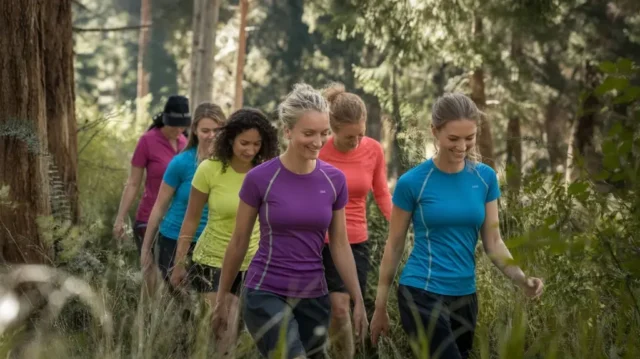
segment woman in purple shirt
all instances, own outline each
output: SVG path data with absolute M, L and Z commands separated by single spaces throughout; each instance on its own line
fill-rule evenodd
M 219 334 L 226 330 L 228 311 L 224 304 L 247 251 L 250 235 L 255 224 L 260 226 L 259 248 L 246 273 L 242 304 L 243 319 L 261 354 L 267 358 L 274 350 L 286 351 L 288 358 L 324 358 L 330 315 L 330 304 L 323 266 L 322 253 L 325 235 L 328 230 L 332 239 L 330 243 L 332 256 L 339 273 L 355 303 L 354 318 L 356 333 L 362 340 L 367 327 L 367 321 L 353 257 L 346 233 L 346 222 L 344 208 L 348 199 L 345 176 L 340 170 L 318 159 L 321 147 L 326 143 L 329 132 L 329 106 L 321 94 L 308 85 L 298 84 L 279 107 L 279 116 L 284 125 L 285 138 L 289 141 L 288 148 L 282 155 L 255 167 L 247 173 L 241 189 L 235 229 L 225 254 L 214 317 L 214 330 Z M 281 334 L 286 335 L 286 347 L 279 347 Z
M 122 238 L 125 232 L 124 220 L 135 198 L 146 169 L 145 186 L 143 196 L 139 204 L 134 225 L 133 232 L 137 247 L 140 255 L 149 216 L 155 202 L 163 176 L 168 164 L 174 156 L 182 151 L 186 144 L 187 140 L 183 133 L 191 122 L 188 100 L 185 96 L 174 95 L 169 97 L 162 112 L 154 117 L 153 123 L 141 137 L 138 142 L 131 161 L 131 170 L 123 192 L 118 212 L 113 228 L 113 233 L 116 238 Z

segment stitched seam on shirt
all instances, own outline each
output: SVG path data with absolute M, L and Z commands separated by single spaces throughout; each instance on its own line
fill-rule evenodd
M 262 284 L 266 276 L 267 271 L 270 264 L 273 250 L 273 232 L 269 217 L 269 206 L 267 201 L 271 188 L 277 177 L 280 172 L 281 168 L 279 167 L 271 179 L 268 186 L 263 200 L 265 205 L 265 215 L 266 223 L 268 228 L 269 246 L 268 256 L 265 265 L 262 275 L 255 289 L 258 290 Z

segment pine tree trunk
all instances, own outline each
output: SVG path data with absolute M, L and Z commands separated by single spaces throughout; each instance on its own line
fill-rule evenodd
M 43 244 L 42 237 L 38 230 L 37 217 L 50 214 L 48 181 L 47 176 L 48 163 L 46 154 L 47 144 L 47 117 L 45 75 L 45 44 L 50 36 L 61 36 L 59 32 L 47 33 L 44 21 L 53 15 L 44 13 L 44 1 L 32 0 L 2 0 L 0 4 L 0 53 L 0 144 L 0 184 L 9 186 L 8 198 L 0 200 L 0 231 L 1 261 L 7 263 L 44 263 L 50 252 Z M 7 126 L 17 131 L 12 134 L 7 133 Z
M 242 108 L 243 102 L 243 86 L 242 86 L 244 74 L 244 68 L 246 53 L 246 36 L 247 16 L 249 4 L 249 0 L 240 0 L 240 17 L 239 42 L 237 56 L 236 78 L 235 89 L 234 109 L 236 110 Z
M 143 97 L 147 95 L 149 91 L 149 75 L 145 68 L 145 61 L 147 61 L 148 46 L 150 38 L 150 26 L 146 26 L 140 29 L 138 43 L 137 76 L 137 107 L 136 122 L 141 123 L 145 117 L 145 107 L 143 103 L 141 103 Z M 149 25 L 151 21 L 151 0 L 141 0 L 141 4 L 140 21 L 142 25 Z
M 522 148 L 520 120 L 519 116 L 515 115 L 509 118 L 507 129 L 507 162 L 506 160 L 507 168 L 507 183 L 510 192 L 515 194 L 519 193 L 521 185 L 522 157 Z
M 204 0 L 194 0 L 193 8 L 192 29 L 192 39 L 190 61 L 190 87 L 189 98 L 191 110 L 193 111 L 199 102 L 197 98 L 197 86 L 198 72 L 200 67 L 202 35 L 202 7 L 204 3 Z
M 566 160 L 567 148 L 565 138 L 566 133 L 568 132 L 566 128 L 567 126 L 566 116 L 561 113 L 561 109 L 555 99 L 551 99 L 546 107 L 545 116 L 545 123 L 546 143 L 547 151 L 549 156 L 550 168 L 550 173 L 556 173 L 559 168 L 564 168 L 566 165 Z
M 52 211 L 55 216 L 60 219 L 77 223 L 79 217 L 77 179 L 77 129 L 75 111 L 75 92 L 73 58 L 72 23 L 72 0 L 59 0 L 45 2 L 45 33 L 49 35 L 45 38 L 44 59 L 46 68 L 44 72 L 46 93 L 46 110 L 48 145 L 51 163 L 49 168 L 52 191 Z
M 190 102 L 191 107 L 195 109 L 199 103 L 213 101 L 213 84 L 214 64 L 216 31 L 221 0 L 201 0 L 202 12 L 202 18 L 200 19 L 199 34 L 193 36 L 199 36 L 199 46 L 197 51 L 192 50 L 192 54 L 194 53 L 198 56 L 196 74 L 191 80 L 195 85 L 195 91 Z
M 477 141 L 477 145 L 483 162 L 495 169 L 494 152 L 491 128 L 490 124 L 484 117 L 481 121 Z M 486 107 L 486 100 L 484 78 L 484 73 L 482 68 L 478 68 L 473 71 L 470 79 L 471 97 L 480 111 L 484 111 Z M 481 39 L 483 35 L 483 26 L 482 19 L 476 15 L 474 22 L 474 35 L 477 39 Z

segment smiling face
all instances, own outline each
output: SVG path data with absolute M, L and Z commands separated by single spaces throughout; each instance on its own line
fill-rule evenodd
M 318 158 L 321 149 L 327 141 L 330 130 L 329 118 L 329 114 L 315 111 L 307 111 L 297 121 L 292 128 L 285 128 L 285 135 L 289 140 L 289 148 L 306 160 L 314 160 Z
M 476 143 L 477 125 L 476 121 L 465 119 L 447 121 L 440 129 L 432 127 L 432 133 L 436 139 L 438 150 L 438 154 L 442 160 L 451 163 L 459 163 L 464 161 L 468 153 L 472 150 Z
M 235 157 L 245 164 L 250 164 L 258 153 L 259 153 L 262 145 L 262 139 L 257 129 L 252 128 L 247 130 L 246 130 L 237 135 L 233 141 L 233 156 Z
M 198 139 L 198 143 L 207 148 L 211 148 L 215 137 L 215 130 L 220 127 L 219 123 L 210 118 L 203 118 L 198 121 L 196 129 L 196 134 Z
M 362 140 L 365 135 L 366 127 L 366 121 L 363 120 L 358 123 L 346 124 L 342 124 L 337 127 L 334 132 L 334 143 L 338 149 L 344 151 L 348 151 L 356 149 L 360 144 Z

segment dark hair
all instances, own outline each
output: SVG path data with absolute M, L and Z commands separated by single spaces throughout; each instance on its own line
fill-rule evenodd
M 228 167 L 233 156 L 233 144 L 236 137 L 240 134 L 247 130 L 256 129 L 259 133 L 261 137 L 261 146 L 259 151 L 254 158 L 252 162 L 254 166 L 273 158 L 278 155 L 278 137 L 276 128 L 270 122 L 264 113 L 256 109 L 248 108 L 244 108 L 238 110 L 231 114 L 226 124 L 217 131 L 212 159 L 222 162 L 222 172 L 224 173 Z
M 185 96 L 177 95 L 170 95 L 167 99 L 162 112 L 154 116 L 152 125 L 148 129 L 148 131 L 154 128 L 161 128 L 165 126 L 189 127 L 191 123 L 191 117 L 189 113 L 189 101 Z
M 185 151 L 198 146 L 199 143 L 197 135 L 197 127 L 199 122 L 203 119 L 208 118 L 223 126 L 226 121 L 226 116 L 220 106 L 212 103 L 207 102 L 203 102 L 195 109 L 188 139 L 188 142 L 183 151 Z
M 340 83 L 331 83 L 324 89 L 323 93 L 330 106 L 330 122 L 331 126 L 334 131 L 341 125 L 346 124 L 356 124 L 363 120 L 366 120 L 367 112 L 366 107 L 363 101 L 358 95 L 347 92 L 344 85 Z

